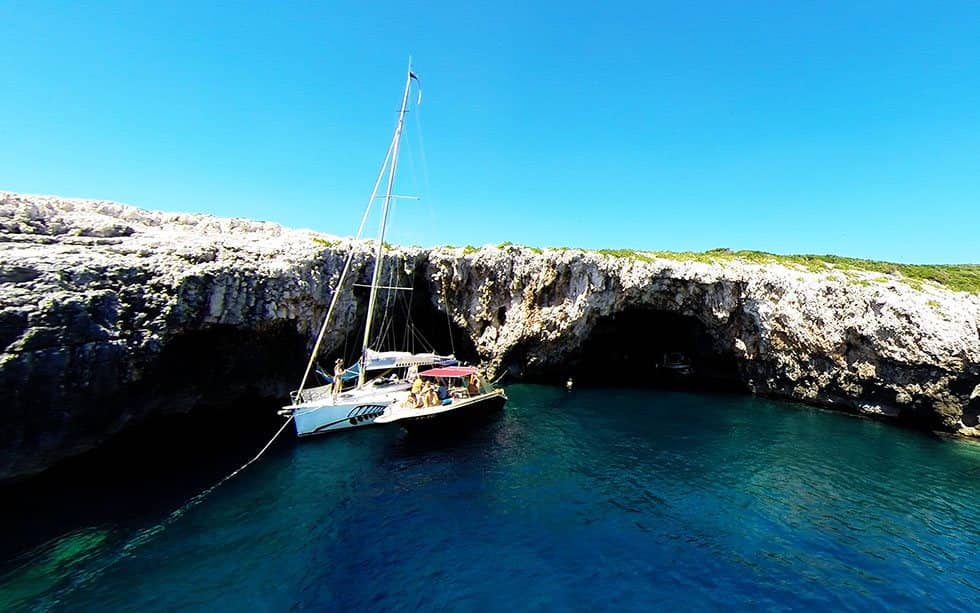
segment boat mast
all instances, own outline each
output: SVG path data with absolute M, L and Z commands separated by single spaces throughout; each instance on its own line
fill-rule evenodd
M 411 64 L 411 58 L 409 60 L 406 82 L 398 120 L 391 147 L 392 152 L 377 245 L 370 294 L 367 311 L 367 316 L 362 347 L 361 364 L 359 371 L 357 387 L 363 387 L 365 380 L 368 348 L 374 312 L 376 306 L 378 287 L 384 249 L 384 242 L 388 212 L 392 198 L 392 192 L 398 156 L 400 138 L 402 131 L 412 79 Z

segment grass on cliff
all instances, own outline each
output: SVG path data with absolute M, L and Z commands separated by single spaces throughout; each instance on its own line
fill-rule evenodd
M 839 272 L 851 277 L 851 281 L 860 285 L 870 285 L 872 281 L 882 283 L 892 280 L 899 280 L 916 289 L 921 289 L 926 282 L 933 282 L 952 290 L 980 294 L 980 264 L 942 265 L 904 264 L 827 255 L 783 255 L 751 250 L 732 250 L 725 247 L 701 252 L 648 251 L 625 249 L 601 249 L 593 251 L 606 256 L 650 263 L 658 258 L 680 261 L 692 261 L 716 264 L 732 261 L 740 261 L 759 264 L 779 264 L 799 267 L 815 273 L 828 273 Z M 856 272 L 880 274 L 871 280 L 852 276 Z M 477 248 L 469 245 L 464 248 L 464 254 L 475 252 Z M 548 251 L 565 251 L 568 247 L 548 247 Z M 497 246 L 501 248 L 512 246 L 512 242 L 504 242 Z M 529 248 L 536 253 L 542 253 L 541 248 Z
M 643 262 L 651 262 L 655 260 L 646 252 L 624 249 L 601 249 L 596 252 L 603 255 L 622 258 L 626 258 Z
M 649 261 L 651 256 L 680 261 L 696 261 L 708 263 L 721 263 L 735 260 L 760 264 L 776 263 L 801 267 L 811 272 L 826 272 L 834 270 L 845 273 L 857 271 L 882 274 L 874 280 L 884 282 L 897 275 L 913 288 L 920 289 L 925 282 L 933 282 L 953 290 L 980 294 L 980 264 L 950 265 L 935 265 L 903 264 L 844 257 L 832 255 L 783 255 L 747 250 L 735 251 L 723 247 L 703 252 L 638 252 L 626 250 L 599 250 L 603 254 Z M 867 280 L 858 278 L 857 283 L 868 284 Z
M 312 241 L 320 246 L 329 248 L 340 244 L 342 242 L 339 240 L 329 240 L 318 237 L 312 237 Z

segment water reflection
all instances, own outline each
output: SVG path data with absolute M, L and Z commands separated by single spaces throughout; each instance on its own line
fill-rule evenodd
M 510 387 L 508 408 L 479 426 L 451 437 L 418 437 L 395 428 L 367 428 L 274 448 L 269 456 L 170 523 L 161 522 L 175 506 L 172 488 L 154 499 L 150 482 L 138 493 L 102 490 L 105 514 L 88 508 L 84 525 L 73 519 L 57 534 L 39 538 L 6 565 L 0 584 L 0 603 L 56 604 L 73 610 L 259 608 L 343 609 L 596 607 L 629 609 L 723 607 L 818 608 L 961 606 L 979 595 L 972 575 L 980 531 L 980 483 L 972 477 L 980 464 L 980 444 L 931 437 L 882 424 L 750 397 L 616 389 L 564 389 L 522 385 Z M 56 529 L 60 516 L 37 499 L 31 503 Z M 39 522 L 7 524 L 28 533 Z M 8 518 L 28 517 L 25 506 Z

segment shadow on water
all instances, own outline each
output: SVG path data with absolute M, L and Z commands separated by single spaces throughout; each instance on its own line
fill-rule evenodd
M 437 451 L 441 452 L 481 444 L 488 440 L 488 432 L 492 432 L 505 418 L 502 410 L 471 418 L 461 427 L 454 429 L 443 428 L 428 430 L 417 430 L 410 432 L 402 432 L 392 449 L 396 452 L 406 455 L 418 455 Z
M 45 529 L 4 551 L 27 551 L 13 575 L 0 571 L 0 602 L 89 610 L 214 608 L 278 610 L 612 608 L 646 611 L 652 602 L 663 608 L 861 608 L 951 607 L 978 593 L 968 581 L 978 542 L 975 471 L 980 464 L 980 445 L 942 442 L 883 424 L 750 396 L 610 388 L 577 388 L 513 385 L 506 409 L 451 435 L 423 436 L 394 427 L 365 428 L 280 446 L 159 534 L 152 530 L 176 508 L 252 456 L 276 428 L 274 423 L 219 442 L 206 431 L 178 440 L 184 460 L 169 456 L 174 445 L 128 442 L 145 456 L 168 458 L 119 468 L 123 451 L 65 472 L 49 487 L 74 491 L 69 495 L 37 488 L 37 511 L 49 517 L 32 525 L 24 508 L 3 541 L 13 544 L 17 530 Z M 152 431 L 177 438 L 181 429 L 172 424 Z
M 45 543 L 78 531 L 85 543 L 92 544 L 91 533 L 104 533 L 100 543 L 112 540 L 102 527 L 113 526 L 113 532 L 127 527 L 133 517 L 165 515 L 251 458 L 276 430 L 281 423 L 272 406 L 237 407 L 154 419 L 127 431 L 96 450 L 70 460 L 30 480 L 0 486 L 0 497 L 5 501 L 0 510 L 0 519 L 5 527 L 0 538 L 0 572 Z M 283 436 L 277 446 L 294 439 Z

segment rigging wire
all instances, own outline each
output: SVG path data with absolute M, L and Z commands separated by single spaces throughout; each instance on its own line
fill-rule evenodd
M 415 334 L 417 339 L 424 347 L 429 348 L 433 353 L 435 352 L 433 344 L 429 342 L 429 341 L 419 329 L 413 329 L 414 334 Z
M 379 327 L 379 333 L 377 337 L 377 341 L 379 348 L 384 344 L 385 340 L 389 340 L 391 349 L 399 349 L 399 344 L 394 332 L 395 312 L 398 306 L 398 290 L 387 289 L 385 296 L 385 304 L 382 312 L 383 316 L 382 321 Z M 393 262 L 389 270 L 387 285 L 388 288 L 398 287 L 400 280 L 400 262 L 396 263 Z
M 417 178 L 414 155 L 412 146 L 406 146 L 405 150 L 408 157 L 408 166 L 412 184 L 413 193 L 419 194 L 419 183 Z M 406 132 L 406 140 L 411 142 L 412 140 L 410 133 Z M 416 125 L 418 125 L 417 116 L 416 118 Z
M 404 346 L 408 346 L 411 342 L 411 351 L 415 353 L 415 340 L 412 334 L 412 329 L 414 325 L 411 320 L 412 306 L 414 302 L 414 288 L 409 294 L 408 298 L 403 299 L 406 315 L 406 320 L 409 324 L 405 326 L 403 342 Z
M 355 244 L 351 246 L 336 286 L 329 306 L 316 340 L 308 363 L 299 387 L 296 393 L 296 398 L 300 399 L 311 371 L 315 363 L 321 345 L 326 333 L 330 318 L 337 303 L 345 280 L 350 269 L 353 258 L 356 251 Z M 389 163 L 392 159 L 397 139 L 393 137 L 373 188 L 364 214 L 361 221 L 354 241 L 360 240 L 375 198 Z
M 427 210 L 430 220 L 434 219 L 434 205 L 435 199 L 432 194 L 424 138 L 424 133 L 422 128 L 420 104 L 416 104 L 414 118 L 416 129 L 423 182 L 424 192 L 426 195 Z M 451 316 L 448 299 L 448 293 L 444 290 L 441 295 L 442 306 L 445 308 L 447 328 L 451 350 L 454 356 L 456 353 Z M 414 165 L 413 167 L 413 179 L 414 177 Z
M 425 152 L 424 136 L 420 117 L 421 113 L 419 104 L 415 109 L 414 117 L 418 138 L 419 154 L 421 165 L 424 192 L 427 197 L 428 209 L 430 220 L 433 216 L 433 209 L 432 204 L 434 201 L 431 191 L 428 168 L 427 159 Z
M 436 199 L 432 191 L 429 176 L 424 136 L 421 119 L 421 112 L 420 107 L 415 109 L 414 118 L 416 129 L 418 136 L 419 155 L 421 166 L 424 192 L 426 195 L 426 208 L 427 220 L 426 227 L 438 227 L 438 218 L 436 214 L 434 205 Z
M 349 343 L 348 345 L 349 335 L 345 334 L 344 337 L 344 347 L 342 355 L 346 361 L 348 359 Z M 353 362 L 344 362 L 349 364 Z
M 442 303 L 446 310 L 446 316 L 447 330 L 450 342 L 451 349 L 452 355 L 456 356 L 456 350 L 455 348 L 453 331 L 451 319 L 449 311 L 448 299 Z
M 394 308 L 393 303 L 393 298 L 397 298 L 397 292 L 401 290 L 386 289 L 385 310 L 384 316 L 387 321 L 387 326 L 390 332 L 392 328 L 393 318 L 392 312 Z M 388 288 L 397 287 L 396 283 L 397 279 L 396 274 L 398 267 L 397 263 L 391 257 L 388 279 Z

